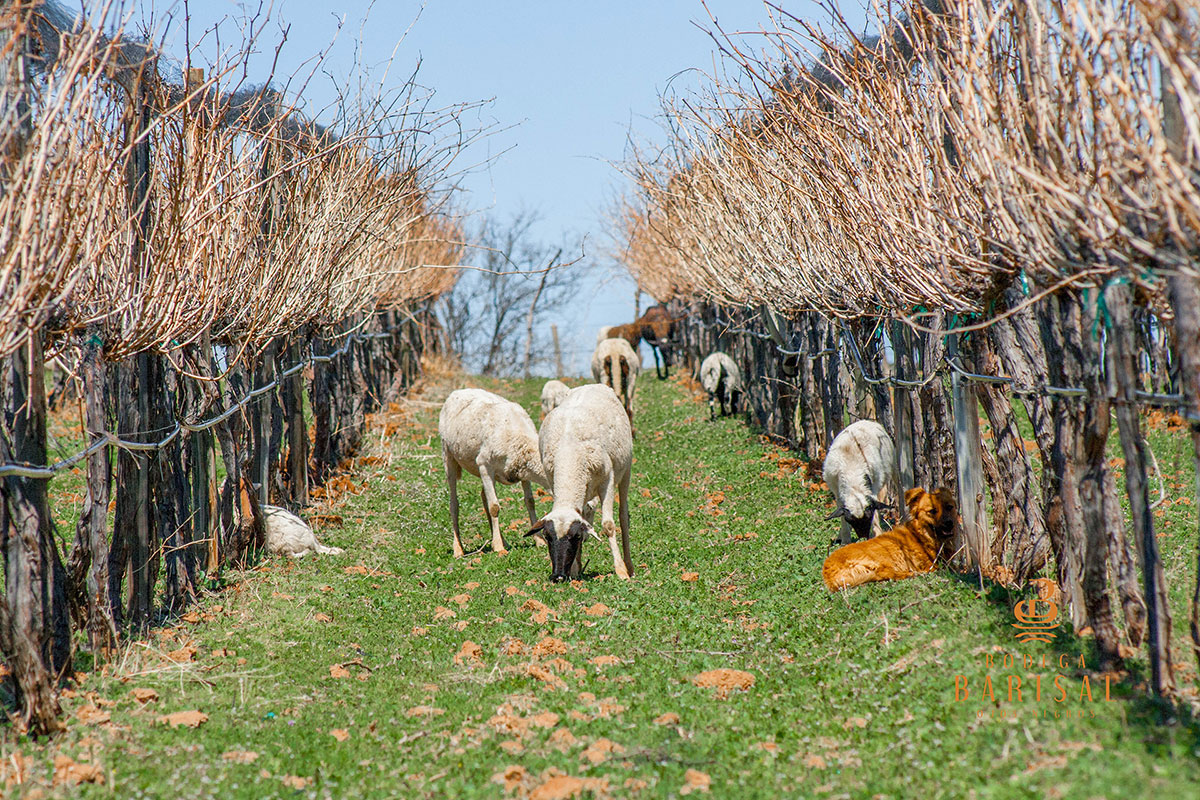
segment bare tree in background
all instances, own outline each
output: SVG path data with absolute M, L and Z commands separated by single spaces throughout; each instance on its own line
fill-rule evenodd
M 522 210 L 506 220 L 488 219 L 481 224 L 474 257 L 467 262 L 478 269 L 465 270 L 452 293 L 443 297 L 439 304 L 448 342 L 468 370 L 485 375 L 509 377 L 538 371 L 538 367 L 554 368 L 553 350 L 546 322 L 576 297 L 582 282 L 583 271 L 576 265 L 580 258 L 563 264 L 564 248 L 535 240 L 533 229 L 539 218 L 532 212 Z

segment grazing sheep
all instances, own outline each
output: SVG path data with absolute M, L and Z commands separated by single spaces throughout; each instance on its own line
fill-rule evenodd
M 531 525 L 536 519 L 531 481 L 549 488 L 538 451 L 537 431 L 527 412 L 520 406 L 482 389 L 462 389 L 452 392 L 443 404 L 439 418 L 439 434 L 442 441 L 443 459 L 449 488 L 454 557 L 464 556 L 459 526 L 459 509 L 457 483 L 464 470 L 481 478 L 483 506 L 491 529 L 493 550 L 502 553 L 508 551 L 499 526 L 499 504 L 494 487 L 495 481 L 509 486 L 520 481 Z
M 822 573 L 825 586 L 832 592 L 870 582 L 905 579 L 934 569 L 938 562 L 946 560 L 951 554 L 957 523 L 956 505 L 953 494 L 948 488 L 941 488 L 931 493 L 919 487 L 906 491 L 905 500 L 909 515 L 904 523 L 872 539 L 856 542 L 835 550 L 824 562 Z
M 333 555 L 344 553 L 341 548 L 324 546 L 320 544 L 311 528 L 301 518 L 281 507 L 262 505 L 261 510 L 264 527 L 266 547 L 270 553 L 300 558 L 310 553 Z
M 884 427 L 875 421 L 863 420 L 845 427 L 835 438 L 824 461 L 823 476 L 837 502 L 837 509 L 827 519 L 843 518 L 840 538 L 841 544 L 848 544 L 854 537 L 867 538 L 873 531 L 877 533 L 883 530 L 877 519 L 876 511 L 889 507 L 886 500 L 894 478 L 894 447 Z
M 608 539 L 617 576 L 627 580 L 634 572 L 630 553 L 628 492 L 632 458 L 632 433 L 628 418 L 614 393 L 599 385 L 593 384 L 573 389 L 564 402 L 547 416 L 539 436 L 539 448 L 554 499 L 552 509 L 537 522 L 527 535 L 541 535 L 547 543 L 552 566 L 551 581 L 558 582 L 578 578 L 582 568 L 582 543 L 588 535 L 598 537 L 592 526 L 594 508 L 588 502 L 598 498 L 601 511 L 601 527 Z M 613 516 L 614 495 L 620 504 L 621 545 L 619 550 Z
M 738 412 L 743 388 L 739 369 L 731 357 L 722 352 L 714 352 L 705 358 L 700 368 L 700 382 L 707 393 L 710 410 L 710 419 L 716 419 L 714 400 L 719 401 L 721 417 Z
M 635 350 L 626 340 L 619 338 L 611 338 L 605 340 L 598 345 L 593 355 L 591 364 L 593 376 L 596 381 L 611 388 L 620 399 L 631 423 L 633 416 L 633 402 L 634 388 L 641 366 L 640 358 Z
M 560 404 L 566 396 L 570 389 L 567 385 L 558 380 L 550 380 L 545 383 L 541 392 L 541 405 L 543 417 Z

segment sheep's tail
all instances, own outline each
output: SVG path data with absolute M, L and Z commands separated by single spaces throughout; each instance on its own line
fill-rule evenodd
M 612 379 L 612 387 L 624 405 L 627 405 L 625 394 L 623 367 L 623 360 L 618 354 L 613 354 L 609 356 L 609 368 Z

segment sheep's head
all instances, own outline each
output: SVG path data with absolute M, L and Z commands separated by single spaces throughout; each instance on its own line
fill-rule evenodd
M 557 583 L 579 577 L 579 572 L 576 568 L 576 562 L 585 538 L 590 535 L 596 536 L 595 532 L 579 513 L 572 511 L 552 511 L 536 523 L 526 536 L 540 534 L 546 543 L 552 566 L 551 581 Z
M 865 474 L 863 482 L 865 488 L 861 491 L 844 491 L 835 511 L 825 519 L 844 518 L 859 539 L 868 538 L 875 512 L 890 508 L 887 504 L 880 501 L 871 493 L 873 489 L 870 476 Z

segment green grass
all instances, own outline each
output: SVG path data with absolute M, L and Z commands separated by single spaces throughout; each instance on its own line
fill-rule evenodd
M 514 797 L 545 782 L 551 770 L 604 782 L 611 797 L 678 797 L 691 769 L 709 775 L 714 797 L 1186 797 L 1200 781 L 1200 739 L 1195 721 L 1149 703 L 1131 681 L 1113 684 L 1113 701 L 1103 701 L 1103 678 L 1078 668 L 1079 656 L 1094 665 L 1090 641 L 1061 630 L 1055 645 L 1020 646 L 1013 637 L 1010 593 L 945 572 L 829 596 L 819 576 L 832 528 L 829 498 L 739 420 L 707 421 L 707 407 L 676 384 L 640 380 L 632 503 L 633 582 L 615 580 L 606 546 L 589 541 L 583 582 L 551 586 L 548 557 L 519 535 L 527 527 L 518 489 L 501 493 L 510 553 L 453 560 L 433 406 L 409 405 L 410 421 L 389 438 L 371 435 L 367 460 L 350 478 L 364 491 L 346 495 L 331 509 L 344 523 L 317 530 L 323 541 L 346 548 L 345 556 L 270 561 L 204 602 L 195 619 L 130 647 L 122 662 L 86 678 L 66 703 L 71 714 L 93 700 L 111 700 L 111 724 L 87 725 L 73 718 L 69 731 L 47 746 L 3 735 L 0 756 L 18 750 L 33 758 L 34 783 L 47 784 L 56 752 L 101 765 L 107 782 L 51 792 L 90 797 Z M 1193 577 L 1195 506 L 1178 503 L 1159 519 L 1174 592 L 1182 599 Z M 1192 477 L 1179 435 L 1151 431 L 1174 497 L 1189 494 Z M 722 699 L 691 681 L 699 672 L 725 667 L 752 672 L 755 685 Z M 468 549 L 486 541 L 473 477 L 461 493 Z M 538 381 L 486 384 L 522 403 L 536 416 Z M 196 730 L 155 724 L 156 717 L 185 709 L 203 711 L 209 719 Z M 1055 674 L 1062 674 L 1068 702 L 1029 699 L 1029 681 L 1043 675 L 1048 697 Z M 1047 657 L 1053 666 L 1010 669 L 985 664 L 1005 652 Z M 1025 702 L 1007 702 L 1003 681 L 1010 672 L 1023 677 Z M 530 775 L 510 793 L 493 778 L 516 765 Z M 177 666 L 161 657 L 191 642 L 196 660 Z M 1183 685 L 1195 688 L 1196 674 L 1177 638 Z M 985 674 L 996 681 L 997 703 L 977 700 Z M 143 707 L 130 695 L 133 688 L 153 688 L 160 698 Z M 955 702 L 955 675 L 969 679 L 969 700 Z M 223 758 L 233 750 L 258 753 L 252 764 Z M 468 641 L 478 646 L 479 663 L 457 657 Z M 1097 700 L 1077 701 L 1085 674 Z M 585 613 L 598 602 L 613 610 L 607 617 Z M 284 784 L 289 775 L 309 780 L 302 790 Z M 679 715 L 675 724 L 654 722 L 667 712 Z M 333 665 L 343 665 L 350 677 L 331 677 Z M 551 609 L 542 621 L 532 600 Z M 1072 665 L 1057 669 L 1060 652 Z

